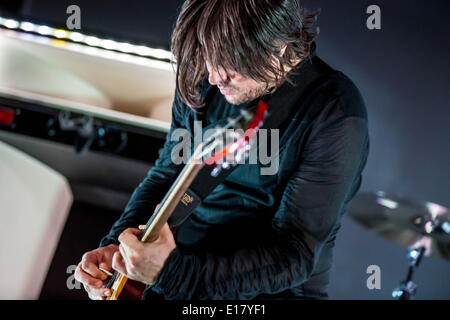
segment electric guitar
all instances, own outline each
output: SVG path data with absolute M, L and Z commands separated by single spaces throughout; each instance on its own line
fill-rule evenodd
M 186 201 L 191 203 L 194 196 L 187 190 L 196 177 L 202 172 L 202 178 L 211 179 L 216 179 L 224 169 L 230 169 L 247 158 L 254 144 L 253 138 L 265 119 L 268 108 L 267 102 L 260 101 L 258 105 L 248 109 L 241 110 L 240 115 L 233 119 L 228 119 L 228 123 L 222 128 L 216 128 L 216 133 L 206 141 L 198 146 L 157 208 L 148 221 L 140 237 L 141 242 L 152 242 L 156 240 L 161 229 L 175 211 L 178 216 L 178 225 L 192 212 L 193 208 L 188 211 L 176 210 L 181 207 L 180 203 L 186 205 Z M 116 271 L 110 278 L 105 287 L 112 289 L 112 295 L 106 300 L 141 299 L 145 284 L 130 279 Z M 223 141 L 233 141 L 226 146 Z M 171 232 L 177 231 L 175 226 Z M 238 134 L 244 130 L 244 135 Z

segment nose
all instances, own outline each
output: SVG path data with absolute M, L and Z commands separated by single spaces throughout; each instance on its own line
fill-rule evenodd
M 230 79 L 229 78 L 226 72 L 222 71 L 216 72 L 213 68 L 209 68 L 209 73 L 208 80 L 211 85 L 216 85 L 218 84 L 223 85 L 229 82 Z

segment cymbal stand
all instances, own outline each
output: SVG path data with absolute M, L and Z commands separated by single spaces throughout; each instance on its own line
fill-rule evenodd
M 412 281 L 413 273 L 420 263 L 425 251 L 425 247 L 418 247 L 420 248 L 415 248 L 408 251 L 407 258 L 408 256 L 409 266 L 407 276 L 405 280 L 401 282 L 399 287 L 393 290 L 392 294 L 393 298 L 397 298 L 400 300 L 408 300 L 413 299 L 416 293 L 417 285 Z

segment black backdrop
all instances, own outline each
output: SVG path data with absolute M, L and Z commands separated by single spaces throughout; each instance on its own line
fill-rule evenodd
M 363 0 L 306 0 L 301 3 L 308 9 L 323 8 L 318 23 L 321 31 L 317 41 L 319 55 L 331 65 L 349 75 L 360 89 L 365 99 L 369 114 L 371 142 L 371 152 L 365 171 L 361 191 L 381 190 L 421 201 L 432 201 L 450 208 L 450 150 L 449 146 L 450 130 L 449 86 L 450 36 L 448 25 L 450 18 L 450 4 L 449 0 L 375 1 L 381 8 L 382 30 L 368 30 L 366 26 L 366 8 L 375 2 Z M 406 250 L 365 230 L 346 216 L 337 240 L 330 295 L 334 299 L 390 299 L 391 291 L 406 274 Z M 68 5 L 75 4 L 80 6 L 82 14 L 82 31 L 93 30 L 119 38 L 147 42 L 160 47 L 168 47 L 170 32 L 181 2 L 173 0 L 157 1 L 143 1 L 131 0 L 123 1 L 89 0 L 77 1 L 24 0 L 18 14 L 40 20 L 63 24 L 67 16 L 65 10 Z M 415 278 L 419 287 L 417 298 L 426 299 L 450 299 L 450 262 L 428 257 L 422 263 Z M 366 286 L 366 268 L 373 263 L 381 267 L 381 290 L 368 290 Z M 18 10 L 13 5 L 10 10 Z

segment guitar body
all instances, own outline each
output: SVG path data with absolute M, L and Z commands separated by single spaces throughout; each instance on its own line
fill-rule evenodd
M 115 274 L 115 280 L 110 286 L 114 287 L 113 296 L 108 298 L 107 300 L 141 300 L 145 289 L 147 284 L 134 280 L 130 279 L 122 275 Z M 177 231 L 177 227 L 171 229 L 173 235 Z
M 128 279 L 123 287 L 121 292 L 119 296 L 118 294 L 117 300 L 141 300 L 144 291 L 146 286 L 144 283 L 137 281 L 129 279 Z

